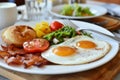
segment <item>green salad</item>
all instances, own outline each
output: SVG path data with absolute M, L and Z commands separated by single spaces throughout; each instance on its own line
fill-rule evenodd
M 50 33 L 44 36 L 43 37 L 43 38 L 48 40 L 49 41 L 51 45 L 56 44 L 58 44 L 65 41 L 65 39 L 75 37 L 77 35 L 82 35 L 87 36 L 92 38 L 91 33 L 89 33 L 82 31 L 81 30 L 76 32 L 75 28 L 74 28 L 70 26 L 67 25 L 65 26 L 64 27 L 60 29 Z M 55 42 L 54 41 L 55 38 L 57 41 L 57 43 Z
M 66 4 L 66 6 L 65 4 L 63 8 L 60 12 L 60 14 L 67 16 L 92 16 L 95 15 L 91 12 L 89 7 L 81 7 L 80 5 L 76 4 L 72 5 Z
M 52 39 L 56 38 L 58 41 L 58 43 L 64 42 L 64 38 L 69 38 L 73 37 L 77 35 L 75 29 L 69 26 L 64 26 L 64 27 L 58 30 L 44 36 L 42 37 L 48 40 L 51 44 L 54 44 L 54 40 Z

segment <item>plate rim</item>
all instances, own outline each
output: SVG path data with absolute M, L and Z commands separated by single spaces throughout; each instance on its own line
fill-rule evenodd
M 56 13 L 52 11 L 53 9 L 57 7 L 66 5 L 67 4 L 63 4 L 54 6 L 50 9 L 48 11 L 51 15 L 61 18 L 75 19 L 86 19 L 98 17 L 106 14 L 107 13 L 107 9 L 104 7 L 100 5 L 96 5 L 95 3 L 95 5 L 88 3 L 83 4 L 85 3 L 79 3 L 79 5 L 84 6 L 85 5 L 98 7 L 103 9 L 102 10 L 104 11 L 102 14 L 94 16 L 88 16 L 82 17 L 78 16 L 80 17 L 71 16 L 67 16 Z
M 0 66 L 4 68 L 7 68 L 7 69 L 13 70 L 13 71 L 17 71 L 17 72 L 29 73 L 29 74 L 44 74 L 44 75 L 47 74 L 47 75 L 55 75 L 55 74 L 68 74 L 68 73 L 82 72 L 83 71 L 89 70 L 98 67 L 108 62 L 116 56 L 117 52 L 119 51 L 119 43 L 112 38 L 111 38 L 107 36 L 106 35 L 98 34 L 98 33 L 95 34 L 102 36 L 112 39 L 113 41 L 115 41 L 116 45 L 118 45 L 116 46 L 116 52 L 114 52 L 114 55 L 110 58 L 105 61 L 105 62 L 102 63 L 102 64 L 100 64 L 99 60 L 95 61 L 97 66 L 92 65 L 91 67 L 88 67 L 88 68 L 83 68 L 83 70 L 80 69 L 80 70 L 73 70 L 72 69 L 70 71 L 67 71 L 65 70 L 65 72 L 60 71 L 60 72 L 53 72 L 51 73 L 51 72 L 39 72 L 39 70 L 36 71 L 31 70 L 32 68 L 28 70 L 28 69 L 25 69 L 23 68 L 21 69 L 21 68 L 17 67 L 17 69 L 15 69 L 16 67 L 7 65 L 6 63 L 1 64 L 1 61 L 0 61 Z M 75 67 L 76 68 L 77 67 L 77 69 L 79 68 L 81 65 L 74 65 L 74 66 L 69 66 L 71 68 L 71 67 Z M 84 64 L 82 66 L 84 66 L 84 65 L 89 65 L 89 64 Z M 35 68 L 35 69 L 40 69 L 41 70 L 41 68 Z M 63 67 L 65 67 L 63 65 L 59 65 Z M 47 66 L 47 67 L 52 67 L 52 65 L 51 66 Z M 86 24 L 91 24 L 91 23 L 86 23 Z M 91 64 L 94 64 L 94 62 L 92 62 Z M 2 65 L 5 64 L 6 66 Z M 79 22 L 79 21 L 76 21 L 76 22 Z M 80 22 L 83 22 L 83 21 L 80 21 Z M 0 32 L 3 32 L 0 30 Z M 56 65 L 53 65 L 53 66 L 56 66 Z M 63 19 L 62 21 L 64 21 Z M 75 21 L 74 19 L 73 21 Z M 109 54 L 107 54 L 105 56 Z M 97 62 L 99 62 L 98 64 Z M 21 66 L 22 68 L 23 66 Z M 68 68 L 68 66 L 66 66 Z M 95 33 L 95 32 L 92 32 Z M 58 67 L 60 67 L 58 66 Z M 45 68 L 47 68 L 45 67 Z M 59 20 L 58 20 L 59 21 Z M 85 22 L 84 22 L 85 23 Z M 94 25 L 94 24 L 93 25 Z M 97 26 L 98 27 L 98 26 Z M 103 58 L 102 58 L 103 59 Z M 101 59 L 100 59 L 101 60 Z

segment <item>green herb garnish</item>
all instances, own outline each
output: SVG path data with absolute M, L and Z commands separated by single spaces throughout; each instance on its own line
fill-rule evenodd
M 58 41 L 58 43 L 64 42 L 64 38 L 69 38 L 73 37 L 77 35 L 75 29 L 69 26 L 64 26 L 64 27 L 58 30 L 44 36 L 42 37 L 48 40 L 51 44 L 55 44 L 53 41 L 53 40 L 55 37 Z
M 81 35 L 87 36 L 91 38 L 93 38 L 91 34 L 93 33 L 88 33 L 84 31 L 80 31 L 81 33 Z

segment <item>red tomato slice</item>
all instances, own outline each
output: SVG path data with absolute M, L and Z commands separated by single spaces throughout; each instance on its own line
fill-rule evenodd
M 57 30 L 63 27 L 63 24 L 57 21 L 53 21 L 50 25 L 50 29 L 53 31 Z
M 33 52 L 31 53 L 38 52 L 42 52 L 48 49 L 49 47 L 49 42 L 45 39 L 32 39 L 34 40 L 24 42 L 23 45 L 24 50 L 27 52 Z

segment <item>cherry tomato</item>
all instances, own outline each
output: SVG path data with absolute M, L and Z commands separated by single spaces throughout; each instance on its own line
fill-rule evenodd
M 53 21 L 50 25 L 51 32 L 52 31 L 54 31 L 59 29 L 63 27 L 63 24 L 57 21 Z
M 38 52 L 42 52 L 48 49 L 49 47 L 49 42 L 45 39 L 32 39 L 34 40 L 24 42 L 23 45 L 24 50 L 27 52 L 33 52 L 31 53 Z

